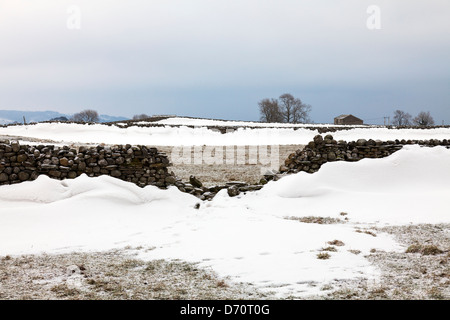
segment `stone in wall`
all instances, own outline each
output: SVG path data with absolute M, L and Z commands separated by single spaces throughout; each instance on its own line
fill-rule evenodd
M 167 168 L 170 164 L 167 156 L 153 147 L 124 145 L 87 147 L 82 146 L 77 149 L 68 146 L 40 145 L 32 146 L 20 144 L 14 141 L 2 140 L 0 144 L 0 184 L 10 184 L 33 180 L 42 174 L 57 179 L 75 178 L 83 173 L 91 177 L 107 175 L 137 184 L 139 186 L 153 185 L 163 188 L 173 184 L 177 181 L 173 173 L 169 173 Z
M 356 141 L 347 142 L 334 140 L 333 135 L 327 135 L 324 137 L 317 135 L 314 139 L 305 146 L 305 148 L 289 155 L 284 164 L 280 168 L 280 173 L 294 173 L 303 171 L 309 173 L 317 172 L 324 163 L 336 161 L 358 161 L 365 158 L 383 158 L 388 156 L 399 150 L 406 144 L 416 144 L 429 147 L 438 146 L 450 147 L 450 141 L 446 139 L 442 140 L 403 140 L 387 141 L 359 139 Z

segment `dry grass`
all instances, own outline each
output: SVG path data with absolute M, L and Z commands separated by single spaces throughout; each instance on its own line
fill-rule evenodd
M 326 224 L 331 224 L 346 223 L 346 221 L 344 221 L 338 218 L 324 217 L 309 216 L 303 217 L 299 217 L 292 216 L 288 217 L 285 217 L 285 219 L 290 220 L 295 220 L 304 223 Z
M 372 231 L 368 230 L 364 230 L 356 229 L 358 230 L 354 230 L 358 233 L 362 233 L 370 235 L 374 237 L 378 236 Z
M 86 253 L 78 253 L 55 255 L 30 255 L 14 257 L 8 256 L 0 258 L 0 300 L 25 299 L 41 299 L 100 300 L 178 299 L 263 299 L 267 297 L 250 286 L 243 284 L 237 284 L 225 279 L 220 278 L 211 271 L 204 270 L 191 263 L 160 260 L 147 262 L 136 259 L 126 252 L 117 250 L 108 252 Z
M 419 253 L 423 255 L 434 255 L 441 254 L 444 252 L 436 246 L 434 245 L 430 245 L 412 244 L 414 245 L 410 245 L 405 252 L 408 253 Z
M 175 175 L 185 181 L 189 181 L 189 176 L 193 175 L 199 179 L 205 186 L 209 187 L 232 181 L 240 181 L 252 184 L 258 183 L 262 177 L 261 169 L 269 165 L 263 165 L 258 152 L 258 157 L 256 158 L 257 164 L 251 164 L 250 156 L 253 152 L 247 146 L 242 156 L 234 149 L 234 159 L 232 164 L 226 164 L 226 148 L 223 147 L 223 163 L 219 164 L 194 164 L 194 153 L 195 149 L 191 147 L 191 159 L 190 164 L 178 164 L 173 162 L 173 152 L 174 148 L 169 146 L 159 146 L 158 150 L 166 153 L 173 165 L 169 170 L 173 171 Z M 278 171 L 280 165 L 284 164 L 284 162 L 290 154 L 300 149 L 303 149 L 304 145 L 278 145 L 279 159 L 279 164 L 271 168 Z M 211 146 L 205 146 L 201 147 L 205 154 L 209 151 L 204 148 L 211 148 Z M 263 149 L 267 147 L 268 153 L 270 156 L 271 146 L 261 146 Z M 232 146 L 231 148 L 237 148 L 236 146 Z
M 321 249 L 323 251 L 336 252 L 338 251 L 337 248 L 336 248 L 333 246 L 329 246 Z
M 339 246 L 343 246 L 345 245 L 344 242 L 343 242 L 339 240 L 332 240 L 334 241 L 329 241 L 328 244 L 330 245 Z
M 196 264 L 179 261 L 156 260 L 148 262 L 137 259 L 129 249 L 105 252 L 47 255 L 5 256 L 0 258 L 0 300 L 25 299 L 113 300 L 164 299 L 272 299 L 276 297 L 270 293 L 262 293 L 249 284 L 237 284 L 226 278 L 219 278 L 214 272 L 199 268 Z M 381 271 L 381 277 L 377 281 L 364 279 L 350 280 L 339 280 L 322 284 L 323 295 L 306 297 L 310 299 L 441 299 L 446 300 L 450 299 L 450 224 L 416 225 L 401 227 L 372 228 L 380 232 L 388 232 L 406 247 L 402 252 L 386 252 L 372 249 L 365 257 Z M 328 241 L 329 246 L 322 249 L 317 255 L 317 259 L 326 260 L 333 257 L 329 253 L 337 251 L 337 247 L 345 245 L 341 240 Z M 355 254 L 362 254 L 353 250 L 347 250 Z M 142 247 L 133 250 L 148 250 Z
M 324 260 L 326 260 L 330 258 L 331 256 L 330 254 L 322 252 L 322 253 L 317 254 L 317 259 Z
M 327 285 L 326 290 L 330 292 L 324 296 L 315 298 L 322 299 L 365 299 L 374 300 L 378 299 L 401 300 L 450 300 L 450 294 L 450 224 L 422 224 L 397 227 L 387 227 L 377 229 L 382 232 L 388 232 L 408 248 L 403 252 L 388 252 L 373 250 L 366 257 L 371 263 L 381 271 L 381 278 L 375 282 L 363 279 L 348 281 L 338 281 Z

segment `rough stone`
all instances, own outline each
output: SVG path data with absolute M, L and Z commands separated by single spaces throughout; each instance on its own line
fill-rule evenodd
M 66 158 L 64 157 L 60 159 L 59 162 L 60 165 L 65 166 L 67 167 L 69 164 L 69 160 Z
M 4 182 L 9 180 L 9 176 L 5 173 L 0 173 L 0 182 Z
M 59 177 L 61 176 L 61 172 L 56 170 L 52 170 L 48 172 L 48 175 L 52 177 Z
M 177 182 L 176 178 L 172 176 L 169 176 L 165 178 L 165 180 L 166 184 L 173 185 Z
M 365 139 L 358 139 L 356 142 L 357 145 L 360 146 L 365 146 L 367 142 Z
M 189 179 L 190 184 L 194 187 L 197 188 L 201 188 L 203 186 L 201 182 L 194 176 L 191 175 Z
M 11 146 L 12 152 L 18 152 L 20 150 L 20 146 L 18 142 L 15 142 L 11 143 Z
M 238 195 L 239 195 L 240 191 L 239 192 L 239 187 L 237 186 L 232 186 L 227 189 L 227 192 L 230 197 L 234 197 Z
M 118 170 L 115 170 L 111 171 L 111 176 L 115 177 L 119 177 L 121 176 L 121 172 Z
M 22 171 L 23 172 L 19 172 L 18 175 L 19 180 L 24 181 L 28 180 L 30 177 L 29 173 Z
M 23 162 L 27 160 L 28 158 L 28 156 L 24 154 L 19 154 L 17 157 L 17 162 Z
M 67 177 L 71 179 L 75 178 L 77 177 L 77 173 L 73 171 L 69 171 L 71 172 L 68 172 Z

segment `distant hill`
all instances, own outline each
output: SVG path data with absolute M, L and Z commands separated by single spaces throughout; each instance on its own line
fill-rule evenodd
M 47 121 L 52 119 L 66 117 L 64 118 L 69 118 L 72 116 L 68 114 L 63 114 L 58 112 L 52 111 L 29 111 L 7 110 L 0 110 L 0 125 L 12 123 L 16 122 L 23 123 L 23 117 L 25 116 L 26 123 L 35 122 Z M 100 122 L 109 122 L 114 121 L 129 120 L 125 117 L 105 115 L 101 114 L 103 115 L 99 115 L 100 119 Z
M 116 121 L 129 120 L 129 118 L 118 116 L 114 116 L 99 114 L 100 122 L 111 122 Z

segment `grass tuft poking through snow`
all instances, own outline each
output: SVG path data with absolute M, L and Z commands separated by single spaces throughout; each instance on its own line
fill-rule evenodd
M 409 246 L 405 252 L 408 253 L 419 253 L 423 255 L 435 255 L 444 253 L 445 252 L 437 247 L 438 246 L 432 245 L 428 245 L 414 244 L 410 246 Z
M 318 255 L 317 253 L 317 258 L 321 260 L 326 260 L 330 258 L 331 256 L 330 254 L 326 253 L 319 253 Z

